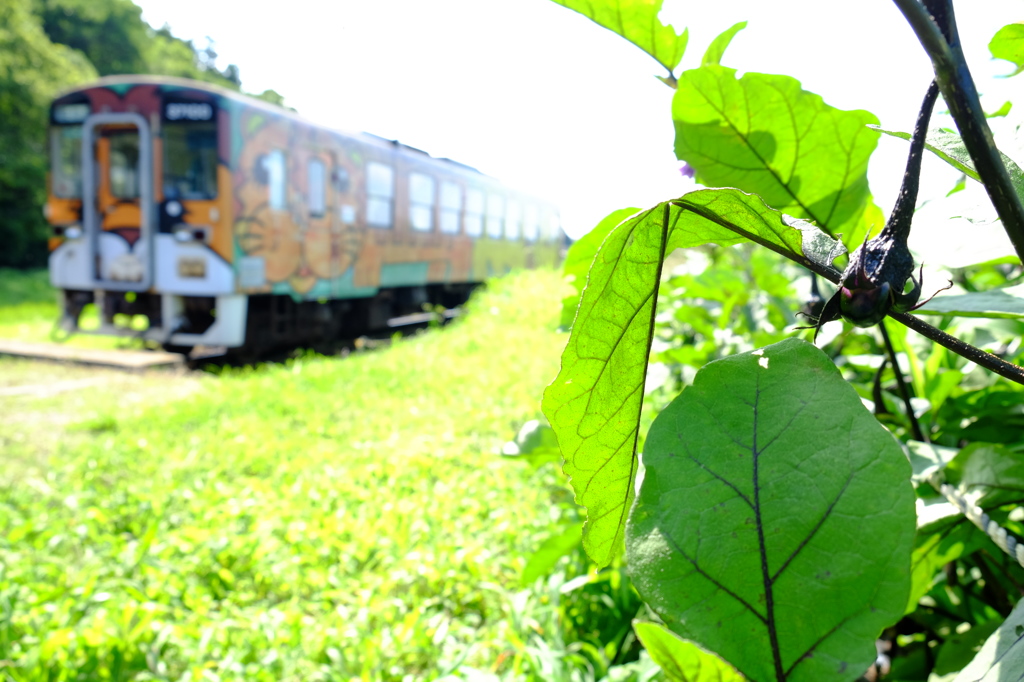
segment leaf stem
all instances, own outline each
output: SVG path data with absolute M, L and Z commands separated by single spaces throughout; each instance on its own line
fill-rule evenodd
M 931 441 L 923 432 L 914 412 L 908 387 L 897 359 L 896 352 L 886 328 L 885 320 L 878 325 L 891 363 L 899 391 L 904 403 L 906 412 L 911 425 L 911 429 L 915 439 L 926 443 Z
M 1024 368 L 1008 362 L 992 354 L 975 347 L 932 326 L 912 315 L 905 313 L 890 312 L 889 316 L 915 331 L 961 356 L 1001 376 L 1024 386 Z
M 889 413 L 884 403 L 884 399 L 883 395 L 881 382 L 884 371 L 888 365 L 888 359 L 883 357 L 882 362 L 875 376 L 872 387 L 872 398 L 875 404 L 874 413 L 876 417 Z
M 959 42 L 951 0 L 926 0 L 928 7 L 920 0 L 893 0 L 908 22 L 932 61 L 936 79 L 971 158 L 1019 258 L 1024 262 L 1024 207 L 1014 188 L 996 147 L 982 109 L 975 84 L 969 70 Z M 934 15 L 942 15 L 945 32 L 936 22 Z

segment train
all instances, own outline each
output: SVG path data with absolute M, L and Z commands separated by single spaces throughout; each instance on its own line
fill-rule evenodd
M 345 132 L 313 124 L 288 109 L 210 84 L 158 76 L 112 76 L 60 93 L 50 105 L 50 168 L 45 216 L 52 228 L 48 274 L 62 301 L 59 327 L 66 331 L 137 337 L 186 354 L 198 348 L 262 350 L 357 336 L 384 327 L 389 320 L 437 306 L 456 307 L 485 279 L 515 269 L 555 265 L 566 240 L 555 204 L 513 190 L 469 166 L 373 134 Z M 83 330 L 82 313 L 89 304 L 97 309 L 99 325 Z

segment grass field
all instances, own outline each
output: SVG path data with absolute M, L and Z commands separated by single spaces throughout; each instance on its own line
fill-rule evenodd
M 0 678 L 7 680 L 225 680 L 540 679 L 533 639 L 558 644 L 551 592 L 540 582 L 524 591 L 519 576 L 527 558 L 560 519 L 564 486 L 551 467 L 535 470 L 500 457 L 499 449 L 526 420 L 538 417 L 542 388 L 555 374 L 564 336 L 556 331 L 562 284 L 553 272 L 530 272 L 499 279 L 470 303 L 468 315 L 445 328 L 396 341 L 389 348 L 337 358 L 307 356 L 282 364 L 211 374 L 155 371 L 143 375 L 0 358 L 0 662 Z M 25 291 L 0 297 L 0 336 L 46 310 L 38 275 L 14 279 L 4 271 L 6 291 Z
M 73 347 L 106 349 L 117 348 L 142 348 L 143 341 L 132 338 L 103 337 L 79 334 L 68 337 L 54 326 L 60 315 L 56 292 L 50 287 L 47 270 L 22 271 L 13 269 L 0 268 L 0 338 L 42 342 L 57 340 Z M 94 306 L 89 305 L 78 321 L 84 329 L 95 329 L 99 324 L 99 318 Z

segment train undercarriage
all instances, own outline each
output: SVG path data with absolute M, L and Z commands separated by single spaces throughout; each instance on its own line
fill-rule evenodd
M 63 313 L 59 326 L 67 333 L 86 333 L 138 338 L 158 344 L 167 350 L 188 355 L 197 349 L 222 348 L 225 354 L 249 360 L 283 349 L 303 348 L 326 348 L 396 326 L 395 321 L 429 319 L 436 310 L 451 310 L 466 302 L 478 283 L 438 284 L 382 289 L 373 297 L 314 301 L 296 301 L 291 296 L 266 294 L 242 296 L 190 296 L 98 290 L 94 291 L 68 290 L 63 291 Z M 98 328 L 83 328 L 80 323 L 83 312 L 90 303 L 95 306 L 99 319 Z

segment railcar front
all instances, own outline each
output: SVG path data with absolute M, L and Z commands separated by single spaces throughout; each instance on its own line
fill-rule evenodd
M 63 297 L 62 327 L 69 332 L 83 331 L 109 335 L 136 336 L 173 346 L 209 345 L 235 347 L 244 344 L 246 299 L 236 292 L 232 255 L 229 150 L 231 127 L 226 95 L 215 88 L 197 87 L 185 80 L 112 78 L 60 95 L 50 109 L 51 171 L 46 215 L 53 228 L 49 268 L 51 281 Z M 100 316 L 98 325 L 84 331 L 80 326 L 81 311 L 92 302 Z

